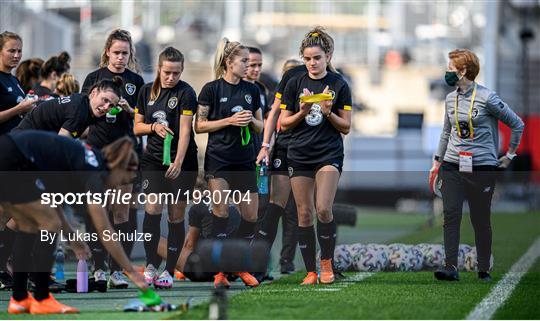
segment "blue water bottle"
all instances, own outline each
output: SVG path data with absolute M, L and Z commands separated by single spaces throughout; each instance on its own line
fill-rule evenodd
M 260 165 L 258 171 L 258 188 L 259 194 L 265 195 L 269 193 L 268 184 L 269 186 L 268 181 L 269 181 L 268 176 L 268 168 L 265 162 L 265 160 L 263 160 Z
M 58 280 L 62 280 L 65 278 L 64 273 L 64 266 L 65 256 L 63 250 L 59 248 L 56 253 L 55 262 L 56 260 L 55 269 L 55 279 Z

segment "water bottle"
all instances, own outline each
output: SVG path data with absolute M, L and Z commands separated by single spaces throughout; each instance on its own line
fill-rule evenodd
M 58 280 L 62 280 L 65 278 L 64 273 L 64 266 L 65 256 L 63 251 L 60 247 L 57 251 L 55 261 L 56 261 L 55 270 L 55 278 Z
M 77 270 L 77 292 L 80 293 L 84 293 L 88 292 L 88 268 L 86 260 L 80 260 L 78 261 Z
M 266 195 L 268 194 L 268 183 L 269 179 L 268 174 L 268 168 L 265 162 L 265 160 L 264 159 L 258 169 L 258 176 L 259 174 L 258 181 L 258 190 L 259 194 Z

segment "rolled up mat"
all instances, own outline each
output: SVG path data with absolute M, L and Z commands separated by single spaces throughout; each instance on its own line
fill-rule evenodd
M 167 133 L 163 144 L 163 165 L 168 166 L 170 166 L 171 162 L 171 145 L 173 137 L 170 133 Z
M 334 204 L 332 208 L 335 224 L 340 225 L 355 226 L 357 217 L 356 208 L 352 206 L 344 204 Z
M 194 253 L 194 257 L 191 261 L 191 266 L 195 273 L 216 272 L 220 271 L 229 272 L 241 271 L 258 272 L 266 271 L 268 264 L 269 256 L 265 242 L 253 242 L 250 246 L 250 243 L 243 240 L 233 239 L 225 240 L 204 240 L 199 243 Z
M 328 100 L 332 100 L 333 98 L 331 94 L 327 94 L 319 93 L 321 94 L 317 94 L 306 96 L 302 96 L 300 97 L 300 101 L 304 103 L 315 103 Z

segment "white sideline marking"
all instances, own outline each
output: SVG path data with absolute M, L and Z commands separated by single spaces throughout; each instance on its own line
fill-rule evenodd
M 491 291 L 474 309 L 466 318 L 468 320 L 486 320 L 491 319 L 497 310 L 510 296 L 516 286 L 520 281 L 523 276 L 535 262 L 540 255 L 540 238 L 538 238 L 522 257 L 517 261 Z
M 304 287 L 289 289 L 272 289 L 264 290 L 264 292 L 308 292 L 312 291 L 317 292 L 336 292 L 348 287 L 351 285 L 361 281 L 375 274 L 374 272 L 359 272 L 345 279 L 330 285 L 319 284 L 318 286 L 314 287 Z

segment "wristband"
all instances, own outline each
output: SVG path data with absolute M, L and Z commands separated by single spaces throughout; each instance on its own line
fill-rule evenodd
M 434 159 L 435 161 L 440 162 L 440 156 L 436 155 L 435 154 Z
M 270 148 L 270 144 L 268 143 L 264 143 L 263 141 L 262 146 L 263 147 Z
M 507 152 L 505 156 L 506 157 L 510 160 L 513 160 L 514 157 L 518 155 L 515 153 L 511 153 Z
M 154 133 L 155 133 L 154 125 L 157 124 L 155 122 L 151 124 L 151 132 Z

